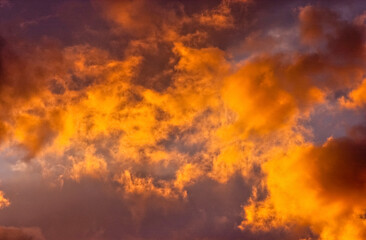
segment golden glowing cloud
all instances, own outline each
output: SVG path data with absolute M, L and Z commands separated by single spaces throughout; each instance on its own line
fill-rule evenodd
M 366 82 L 364 79 L 363 82 L 355 89 L 350 92 L 347 101 L 344 96 L 340 98 L 339 101 L 341 105 L 347 108 L 355 108 L 364 106 L 366 102 Z
M 10 205 L 10 201 L 9 200 L 5 198 L 4 193 L 0 191 L 0 209 L 6 207 L 8 207 Z
M 80 23 L 84 29 L 71 37 L 76 43 L 46 38 L 34 45 L 20 42 L 0 42 L 0 155 L 5 159 L 3 164 L 15 174 L 19 161 L 27 166 L 22 171 L 36 172 L 62 192 L 63 187 L 76 188 L 100 184 L 109 197 L 116 197 L 125 209 L 117 214 L 130 217 L 136 229 L 128 233 L 129 239 L 156 239 L 138 232 L 159 217 L 169 223 L 162 231 L 178 226 L 194 232 L 196 226 L 236 229 L 228 239 L 247 234 L 262 234 L 280 229 L 294 239 L 359 240 L 366 238 L 366 224 L 365 220 L 366 142 L 362 126 L 354 129 L 346 138 L 324 138 L 343 135 L 334 129 L 329 132 L 312 125 L 323 113 L 319 109 L 332 109 L 341 115 L 346 111 L 363 111 L 366 103 L 364 15 L 349 19 L 329 8 L 309 5 L 291 9 L 292 21 L 281 19 L 268 25 L 266 15 L 273 18 L 273 14 L 264 10 L 272 4 L 243 0 L 174 2 L 140 0 L 106 1 L 92 0 L 89 7 L 98 12 L 99 25 L 91 28 L 88 21 Z M 100 226 L 92 237 L 87 230 L 79 239 L 104 239 L 102 234 L 117 236 Z M 172 239 L 211 239 L 204 235 L 180 235 L 179 230 L 172 230 Z M 50 18 L 67 22 L 64 13 L 69 11 L 66 3 L 57 15 L 34 21 L 35 25 Z M 24 229 L 0 227 L 0 234 L 25 234 Z M 0 209 L 11 204 L 0 190 Z M 175 223 L 165 216 L 172 214 L 185 215 Z M 69 209 L 68 201 L 55 203 Z M 291 28 L 276 25 L 291 21 Z M 40 231 L 34 230 L 39 238 L 44 239 Z M 17 182 L 7 175 L 9 183 Z M 58 208 L 52 221 L 57 221 Z M 196 219 L 188 224 L 186 218 Z M 247 195 L 239 199 L 239 192 Z
M 273 227 L 291 226 L 291 224 L 310 225 L 313 231 L 319 234 L 321 239 L 363 239 L 365 235 L 365 222 L 363 218 L 364 210 L 364 183 L 365 175 L 362 156 L 365 150 L 364 142 L 356 142 L 349 139 L 339 140 L 329 139 L 322 147 L 316 147 L 309 144 L 296 146 L 285 152 L 276 154 L 271 160 L 264 164 L 264 169 L 267 175 L 266 183 L 269 193 L 267 198 L 262 201 L 252 200 L 249 205 L 245 207 L 246 218 L 241 227 L 250 227 L 254 229 L 266 229 Z

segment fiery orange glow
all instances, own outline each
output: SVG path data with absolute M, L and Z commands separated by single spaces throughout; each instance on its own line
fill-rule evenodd
M 366 102 L 365 66 L 366 62 L 366 5 L 361 1 L 310 2 L 253 0 L 181 1 L 116 0 L 20 1 L 0 1 L 0 240 L 105 240 L 172 239 L 223 240 L 236 239 L 359 240 L 366 239 L 366 124 L 364 113 Z
M 9 200 L 5 198 L 4 193 L 2 192 L 0 192 L 0 208 L 8 207 L 10 204 Z

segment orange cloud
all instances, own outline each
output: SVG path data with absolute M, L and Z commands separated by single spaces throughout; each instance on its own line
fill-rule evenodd
M 0 229 L 0 238 L 6 240 L 20 240 L 24 239 L 37 240 L 45 240 L 44 236 L 39 228 L 25 228 L 9 227 L 5 227 L 1 226 Z
M 295 34 L 289 33 L 296 43 L 289 40 L 284 43 L 272 36 L 274 32 L 282 34 L 284 29 L 268 29 L 260 24 L 261 3 L 240 0 L 204 1 L 192 4 L 191 9 L 186 2 L 116 1 L 92 1 L 103 18 L 99 19 L 109 31 L 105 38 L 114 38 L 107 44 L 91 44 L 85 41 L 59 46 L 48 39 L 35 47 L 2 41 L 0 47 L 0 140 L 6 142 L 5 150 L 23 148 L 30 172 L 33 163 L 45 178 L 55 179 L 62 189 L 64 183 L 77 186 L 94 182 L 113 189 L 122 203 L 131 208 L 125 211 L 142 221 L 149 212 L 149 207 L 179 212 L 184 206 L 188 209 L 198 202 L 209 202 L 200 191 L 209 186 L 219 186 L 211 194 L 226 192 L 219 189 L 234 185 L 238 178 L 253 188 L 252 195 L 233 208 L 227 206 L 235 221 L 229 222 L 225 207 L 218 204 L 211 208 L 224 209 L 222 213 L 203 213 L 197 217 L 197 223 L 211 221 L 216 226 L 238 223 L 241 205 L 246 213 L 240 227 L 242 233 L 270 232 L 276 229 L 299 231 L 305 237 L 318 234 L 321 240 L 365 239 L 364 196 L 365 167 L 363 159 L 365 142 L 362 136 L 328 140 L 324 145 L 318 146 L 310 140 L 317 132 L 309 127 L 309 122 L 317 114 L 316 107 L 332 103 L 342 93 L 353 87 L 347 98 L 340 98 L 341 105 L 352 110 L 365 105 L 364 56 L 364 27 L 360 21 L 346 20 L 332 10 L 315 6 L 300 7 Z M 231 206 L 231 201 L 236 202 L 237 189 L 231 189 L 235 196 L 216 196 L 216 201 Z M 229 51 L 244 45 L 246 57 L 239 57 Z M 11 204 L 0 191 L 0 208 Z M 173 205 L 166 207 L 151 200 L 155 198 Z M 100 36 L 90 29 L 83 29 L 75 38 L 85 31 Z M 253 17 L 249 9 L 260 15 Z
M 366 227 L 364 219 L 364 188 L 365 170 L 363 158 L 365 147 L 364 141 L 346 139 L 329 139 L 323 146 L 317 147 L 309 144 L 301 146 L 295 146 L 285 153 L 277 153 L 271 160 L 264 164 L 264 170 L 267 175 L 266 184 L 268 191 L 268 197 L 262 201 L 253 200 L 245 209 L 246 218 L 241 226 L 256 229 L 266 229 L 273 227 L 291 226 L 291 224 L 310 225 L 311 229 L 320 236 L 320 239 L 364 239 L 366 232 Z
M 176 4 L 169 5 L 163 8 L 160 4 L 153 3 L 149 1 L 143 0 L 133 1 L 129 0 L 117 1 L 113 0 L 103 1 L 94 1 L 95 5 L 103 10 L 106 17 L 117 24 L 124 31 L 134 36 L 148 36 L 156 34 L 161 34 L 163 33 L 177 23 L 177 14 L 179 14 L 179 8 L 177 11 L 173 8 Z
M 5 197 L 3 192 L 1 190 L 0 192 L 0 209 L 6 207 L 8 207 L 10 205 L 10 201 L 6 198 Z
M 364 106 L 366 102 L 366 82 L 364 79 L 363 82 L 356 88 L 351 91 L 348 95 L 348 99 L 344 98 L 346 97 L 341 97 L 339 100 L 340 104 L 345 107 L 348 108 L 355 108 Z
M 84 158 L 86 158 L 84 160 L 76 162 L 73 166 L 71 170 L 71 178 L 77 180 L 78 182 L 83 175 L 92 177 L 96 178 L 100 178 L 104 177 L 107 172 L 107 164 L 104 160 L 104 159 L 97 157 L 94 152 L 93 149 L 89 149 L 91 150 L 86 151 Z

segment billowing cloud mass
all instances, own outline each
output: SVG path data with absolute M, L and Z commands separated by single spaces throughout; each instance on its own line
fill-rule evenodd
M 366 5 L 363 1 L 217 0 L 177 0 L 171 1 L 125 0 L 0 1 L 0 240 L 137 240 L 141 239 L 206 240 L 250 239 L 277 240 L 366 240 L 366 122 L 364 113 L 366 105 Z

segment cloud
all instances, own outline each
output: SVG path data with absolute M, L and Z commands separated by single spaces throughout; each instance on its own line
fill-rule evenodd
M 39 228 L 23 228 L 11 227 L 7 227 L 1 226 L 0 229 L 0 238 L 6 240 L 45 240 Z
M 362 107 L 365 105 L 366 101 L 365 97 L 366 89 L 366 82 L 364 79 L 363 81 L 359 86 L 354 89 L 348 94 L 348 98 L 345 98 L 343 95 L 339 100 L 340 104 L 345 107 L 348 108 L 357 108 Z
M 50 14 L 56 18 L 44 18 L 40 23 L 21 30 L 20 40 L 14 40 L 8 33 L 0 43 L 0 134 L 2 163 L 9 173 L 2 183 L 7 198 L 1 201 L 8 207 L 1 210 L 0 224 L 10 226 L 39 226 L 47 239 L 192 239 L 338 239 L 364 239 L 363 160 L 365 142 L 361 126 L 353 129 L 348 137 L 330 139 L 321 146 L 313 142 L 320 132 L 310 124 L 313 119 L 320 118 L 316 108 L 336 109 L 341 119 L 345 107 L 352 111 L 363 107 L 365 57 L 363 16 L 356 11 L 350 16 L 325 4 L 303 6 L 297 1 L 228 1 L 107 1 L 53 3 Z M 5 228 L 7 233 L 26 234 L 28 230 Z M 57 38 L 49 28 L 59 29 L 64 37 Z M 73 6 L 84 6 L 83 12 L 74 13 Z M 39 19 L 30 7 L 31 19 Z M 22 3 L 14 7 L 22 9 Z
M 10 205 L 10 201 L 6 198 L 5 199 L 4 193 L 0 191 L 0 209 L 6 207 L 8 207 Z
M 161 3 L 154 4 L 148 1 L 144 0 L 133 1 L 127 0 L 121 1 L 109 0 L 107 1 L 94 1 L 95 5 L 103 10 L 106 17 L 116 23 L 125 31 L 133 36 L 143 36 L 161 33 L 165 29 L 171 27 L 177 21 L 176 10 L 180 10 L 174 8 L 176 4 L 168 4 L 164 7 L 162 7 Z
M 365 153 L 365 139 L 363 137 L 358 139 L 350 138 L 329 139 L 323 146 L 314 146 L 309 144 L 301 146 L 295 146 L 286 152 L 281 152 L 268 162 L 264 164 L 264 170 L 267 175 L 266 184 L 268 191 L 268 197 L 262 201 L 254 201 L 245 208 L 246 214 L 246 220 L 243 224 L 244 229 L 246 225 L 265 230 L 268 226 L 279 227 L 294 224 L 305 225 L 309 224 L 314 232 L 319 234 L 320 239 L 361 239 L 365 238 L 364 205 L 364 192 L 365 162 L 363 157 Z

